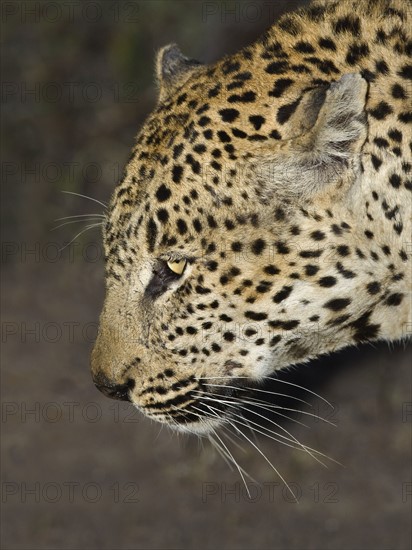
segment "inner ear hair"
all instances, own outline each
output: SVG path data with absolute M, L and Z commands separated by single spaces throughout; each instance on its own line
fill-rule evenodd
M 367 135 L 367 120 L 365 108 L 367 88 L 367 81 L 359 74 L 346 74 L 327 88 L 309 92 L 308 97 L 301 99 L 305 106 L 306 119 L 304 125 L 309 128 L 297 137 L 280 143 L 272 151 L 268 147 L 255 153 L 249 161 L 255 174 L 256 190 L 267 199 L 283 190 L 304 197 L 309 197 L 331 185 L 341 182 L 349 172 L 359 170 L 360 152 Z

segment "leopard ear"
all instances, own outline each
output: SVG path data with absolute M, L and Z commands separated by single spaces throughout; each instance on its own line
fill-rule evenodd
M 251 160 L 256 169 L 258 188 L 267 197 L 283 191 L 309 197 L 329 186 L 343 181 L 348 174 L 360 171 L 360 152 L 367 135 L 367 127 L 365 106 L 367 89 L 367 84 L 360 74 L 346 74 L 327 88 L 314 90 L 300 102 L 305 105 L 306 130 L 298 137 L 281 142 L 271 151 L 268 147 L 256 153 Z
M 186 58 L 179 49 L 176 44 L 169 44 L 159 50 L 156 60 L 156 75 L 159 88 L 159 103 L 170 96 L 175 89 L 185 83 L 194 71 L 202 65 L 199 61 Z

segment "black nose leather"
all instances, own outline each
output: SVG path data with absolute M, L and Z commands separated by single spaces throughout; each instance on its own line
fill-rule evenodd
M 129 395 L 129 391 L 133 388 L 134 384 L 132 379 L 125 384 L 120 384 L 116 386 L 109 386 L 101 384 L 95 384 L 96 388 L 102 392 L 102 394 L 111 399 L 118 399 L 121 401 L 130 401 Z

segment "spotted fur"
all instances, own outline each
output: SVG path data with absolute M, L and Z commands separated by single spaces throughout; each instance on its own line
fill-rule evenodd
M 140 131 L 122 179 L 114 191 L 104 230 L 107 293 L 92 359 L 93 379 L 108 396 L 129 400 L 152 418 L 199 432 L 211 426 L 206 400 L 214 379 L 223 386 L 213 391 L 232 396 L 244 381 L 257 382 L 275 370 L 357 343 L 408 337 L 412 331 L 411 317 L 412 67 L 412 6 L 405 0 L 320 1 L 281 18 L 258 42 L 208 67 L 183 56 L 174 44 L 163 48 L 158 55 L 159 103 Z M 167 261 L 186 260 L 182 276 L 170 271 Z M 231 414 L 222 406 L 215 424 Z

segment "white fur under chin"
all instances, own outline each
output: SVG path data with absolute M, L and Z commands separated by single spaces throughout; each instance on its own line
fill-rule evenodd
M 196 422 L 184 424 L 168 424 L 172 429 L 177 431 L 194 435 L 202 436 L 206 436 L 215 431 L 216 429 L 221 427 L 224 422 L 224 416 L 220 419 L 216 418 L 216 419 L 209 418 Z

